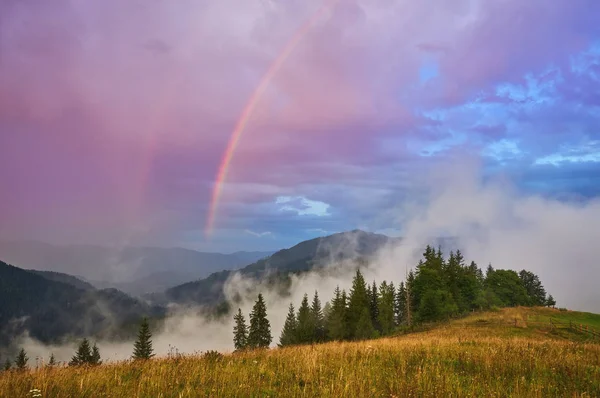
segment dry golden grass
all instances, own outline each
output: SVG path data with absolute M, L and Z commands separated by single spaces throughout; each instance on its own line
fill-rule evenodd
M 0 397 L 26 397 L 33 388 L 41 390 L 43 397 L 270 397 L 294 396 L 317 397 L 395 397 L 429 396 L 506 397 L 514 396 L 537 397 L 581 397 L 600 396 L 600 344 L 569 341 L 562 337 L 528 328 L 514 328 L 505 324 L 519 317 L 525 321 L 528 315 L 524 309 L 511 309 L 467 318 L 427 332 L 356 343 L 334 343 L 228 355 L 216 360 L 198 357 L 153 360 L 145 363 L 122 363 L 90 368 L 62 368 L 0 374 Z

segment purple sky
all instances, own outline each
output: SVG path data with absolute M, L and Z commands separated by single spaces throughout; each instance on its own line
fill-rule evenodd
M 398 0 L 343 0 L 306 35 L 269 85 L 239 143 L 222 196 L 212 241 L 205 241 L 203 229 L 215 175 L 233 127 L 262 76 L 289 38 L 323 3 L 315 0 L 122 1 L 6 0 L 0 3 L 0 239 L 24 238 L 69 243 L 181 245 L 208 251 L 260 250 L 280 248 L 324 233 L 359 228 L 375 231 L 402 230 L 402 226 L 385 216 L 413 193 L 429 172 L 467 157 L 478 159 L 483 177 L 506 176 L 521 192 L 562 199 L 591 199 L 600 194 L 600 2 L 596 0 L 458 0 L 430 1 Z

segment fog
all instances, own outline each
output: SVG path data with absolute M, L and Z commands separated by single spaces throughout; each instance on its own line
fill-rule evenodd
M 455 238 L 467 261 L 475 260 L 482 269 L 490 262 L 494 267 L 517 270 L 526 269 L 539 275 L 548 292 L 552 294 L 560 307 L 600 313 L 600 296 L 596 284 L 600 276 L 595 244 L 600 241 L 600 202 L 596 200 L 583 203 L 568 203 L 520 193 L 505 180 L 499 179 L 483 183 L 477 168 L 464 166 L 430 176 L 410 203 L 401 203 L 393 213 L 393 219 L 404 237 L 401 243 L 382 248 L 364 272 L 367 282 L 386 279 L 397 284 L 403 280 L 407 270 L 415 266 L 426 244 L 431 243 L 433 237 L 447 236 Z M 304 294 L 308 293 L 310 300 L 317 289 L 323 305 L 330 299 L 336 286 L 349 290 L 355 267 L 324 260 L 324 270 L 293 277 L 289 297 L 281 297 L 278 292 L 270 291 L 262 282 L 246 278 L 238 273 L 233 274 L 224 286 L 225 297 L 231 302 L 236 295 L 243 301 L 232 304 L 235 310 L 241 308 L 247 320 L 256 296 L 260 291 L 265 296 L 268 317 L 272 326 L 273 346 L 277 343 L 291 301 L 297 309 Z M 232 336 L 233 322 L 232 316 L 221 322 L 209 322 L 191 312 L 175 312 L 167 321 L 164 331 L 155 334 L 153 341 L 156 354 L 163 357 L 175 349 L 188 354 L 214 349 L 225 352 L 233 350 Z M 59 361 L 67 361 L 75 351 L 75 345 L 47 347 L 26 337 L 22 342 L 32 359 L 37 356 L 46 357 L 53 351 Z M 128 359 L 132 354 L 133 342 L 115 344 L 101 340 L 98 344 L 104 360 Z M 356 249 L 356 243 L 349 239 L 336 247 L 329 248 L 332 260 L 337 252 L 348 252 Z

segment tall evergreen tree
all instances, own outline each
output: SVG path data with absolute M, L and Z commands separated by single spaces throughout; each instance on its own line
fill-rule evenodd
M 483 285 L 479 276 L 480 270 L 477 268 L 474 273 L 470 266 L 462 269 L 459 281 L 459 286 L 461 298 L 462 298 L 460 311 L 467 311 L 481 308 L 482 303 L 481 299 L 483 294 Z
M 439 290 L 445 290 L 446 286 L 444 275 L 444 270 L 438 268 L 430 265 L 426 262 L 422 262 L 417 266 L 417 270 L 410 290 L 411 298 L 411 306 L 417 310 L 421 308 L 421 302 L 428 291 Z M 452 260 L 450 258 L 448 262 L 449 264 Z M 448 268 L 449 266 L 444 267 Z
M 360 319 L 364 310 L 366 310 L 370 321 L 371 319 L 369 307 L 370 307 L 369 298 L 367 291 L 367 286 L 363 276 L 359 269 L 357 269 L 355 276 L 353 280 L 349 298 L 348 313 L 348 334 L 350 338 L 356 337 L 357 327 Z
M 259 293 L 257 300 L 250 315 L 250 325 L 248 337 L 248 346 L 251 348 L 268 348 L 272 340 L 270 325 L 270 323 L 267 317 L 267 309 L 262 294 Z
M 100 365 L 102 361 L 101 362 L 101 358 L 99 350 L 95 342 L 92 348 L 92 351 L 90 360 L 90 364 L 93 365 Z
M 24 349 L 22 347 L 18 354 L 15 361 L 15 365 L 18 370 L 24 370 L 27 366 L 28 358 Z
M 278 345 L 281 347 L 291 345 L 296 343 L 297 324 L 296 315 L 294 307 L 290 302 L 288 314 L 286 318 L 284 326 L 280 337 L 280 341 Z
M 324 341 L 325 337 L 324 333 L 325 329 L 324 318 L 320 300 L 316 289 L 315 292 L 312 303 L 311 308 L 311 313 L 312 321 L 314 325 L 314 334 L 313 341 L 320 342 Z
M 455 253 L 451 250 L 444 272 L 445 282 L 446 286 L 442 289 L 449 292 L 459 309 L 465 310 L 467 306 L 464 302 L 461 292 L 461 284 L 462 268 L 461 263 L 464 261 L 460 252 Z
M 336 286 L 331 306 L 331 311 L 327 319 L 327 327 L 329 340 L 343 340 L 346 336 L 346 324 L 345 319 L 346 315 L 345 300 L 342 296 L 339 286 Z
M 476 276 L 480 284 L 483 284 L 485 278 L 483 274 L 483 272 L 474 261 L 472 261 L 469 266 L 469 272 Z
M 53 353 L 51 353 L 51 355 L 49 359 L 48 366 L 52 366 L 51 367 L 56 365 L 57 363 L 55 357 Z
M 247 346 L 248 330 L 245 319 L 242 312 L 239 307 L 238 312 L 234 317 L 235 325 L 233 330 L 234 336 L 234 346 L 236 351 L 244 350 Z
M 464 257 L 460 249 L 457 249 L 456 253 L 455 254 L 455 260 L 457 264 L 457 266 L 461 268 L 465 267 Z
M 141 322 L 139 328 L 136 342 L 134 344 L 133 359 L 138 360 L 146 360 L 151 358 L 154 356 L 152 344 L 152 336 L 147 318 L 144 317 Z
M 396 325 L 404 325 L 407 321 L 406 317 L 407 313 L 406 291 L 405 287 L 404 282 L 401 282 L 396 292 L 395 307 L 396 321 Z
M 369 300 L 369 312 L 371 317 L 371 321 L 374 328 L 379 332 L 381 332 L 381 328 L 379 322 L 379 308 L 378 304 L 379 298 L 379 293 L 376 282 L 374 280 L 368 292 Z
M 394 313 L 394 309 L 395 293 L 393 284 L 388 285 L 386 281 L 383 281 L 379 288 L 378 311 L 378 323 L 381 329 L 380 333 L 386 335 L 392 332 L 395 324 Z
M 409 327 L 413 325 L 413 320 L 416 307 L 415 306 L 415 301 L 413 293 L 414 288 L 415 280 L 414 274 L 412 270 L 410 270 L 407 276 L 405 288 L 406 294 L 406 300 L 405 298 L 406 306 L 406 323 Z
M 87 338 L 83 338 L 83 339 L 79 345 L 75 355 L 72 358 L 69 364 L 71 366 L 78 366 L 90 363 L 92 358 L 92 351 L 91 347 Z
M 428 245 L 427 245 L 423 254 L 424 260 L 425 258 L 424 265 L 430 267 L 434 267 L 437 265 L 442 265 L 439 262 L 437 254 L 435 250 L 432 246 Z
M 351 334 L 350 333 L 350 324 L 349 309 L 348 311 L 349 305 L 349 297 L 345 289 L 342 289 L 341 298 L 341 305 L 343 309 L 343 314 L 344 334 L 344 338 L 346 339 L 350 338 Z
M 313 342 L 315 338 L 315 326 L 314 319 L 311 313 L 311 308 L 308 301 L 308 296 L 309 295 L 305 294 L 298 310 L 297 317 L 296 342 L 300 344 L 305 344 Z
M 445 265 L 445 261 L 441 247 L 441 245 L 438 245 L 438 247 L 435 258 L 435 264 L 438 268 L 442 269 Z
M 490 262 L 486 270 L 485 278 L 486 280 L 490 278 L 490 276 L 494 273 L 494 269 L 491 264 Z

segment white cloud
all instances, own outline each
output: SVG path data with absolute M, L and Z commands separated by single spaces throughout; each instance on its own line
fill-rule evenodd
M 280 196 L 276 198 L 275 203 L 280 206 L 279 211 L 291 211 L 295 212 L 299 215 L 312 215 L 321 217 L 330 215 L 329 211 L 330 205 L 324 202 L 312 200 L 306 198 L 302 196 L 298 196 L 294 197 L 290 196 Z
M 589 142 L 574 146 L 563 146 L 562 151 L 538 159 L 534 162 L 539 165 L 546 164 L 551 164 L 557 166 L 565 162 L 571 162 L 575 163 L 582 162 L 600 162 L 600 141 L 587 141 Z
M 271 235 L 273 234 L 269 231 L 261 232 L 257 232 L 247 229 L 244 232 L 250 235 L 257 237 L 262 237 Z

